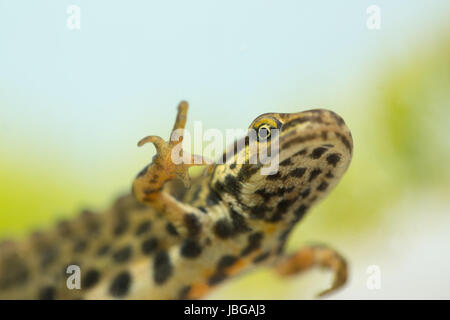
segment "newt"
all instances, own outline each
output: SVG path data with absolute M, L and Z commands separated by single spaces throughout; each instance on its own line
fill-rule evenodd
M 214 163 L 207 163 L 206 159 L 180 150 L 187 115 L 188 104 L 184 100 L 179 104 L 177 116 L 169 142 L 157 136 L 148 136 L 137 144 L 153 143 L 157 152 L 152 161 L 137 176 L 133 182 L 131 192 L 118 198 L 110 208 L 99 214 L 85 209 L 76 219 L 62 221 L 49 230 L 32 234 L 25 239 L 17 241 L 4 241 L 0 243 L 0 299 L 200 299 L 227 280 L 262 266 L 269 267 L 282 276 L 292 276 L 316 266 L 330 269 L 334 275 L 333 284 L 320 295 L 328 294 L 343 286 L 347 279 L 347 262 L 339 253 L 324 245 L 306 246 L 291 254 L 285 254 L 285 244 L 292 231 L 313 205 L 325 197 L 337 184 L 349 166 L 352 157 L 353 141 L 350 131 L 341 117 L 332 111 L 321 109 L 292 113 L 266 113 L 259 116 L 250 124 L 249 130 L 256 139 L 250 140 L 250 133 L 238 140 Z M 263 172 L 267 164 L 253 158 L 276 142 L 278 169 L 272 173 Z M 68 266 L 80 267 L 80 288 L 68 289 Z M 207 165 L 202 175 L 191 179 L 187 170 L 194 165 Z M 183 158 L 189 160 L 177 164 L 172 160 L 175 148 Z

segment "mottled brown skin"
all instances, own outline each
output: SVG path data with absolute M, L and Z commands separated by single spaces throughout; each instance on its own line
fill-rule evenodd
M 108 299 L 112 298 L 139 299 L 194 299 L 202 297 L 225 280 L 260 266 L 271 266 L 281 275 L 290 276 L 317 265 L 333 270 L 335 279 L 328 293 L 342 286 L 347 278 L 346 262 L 338 253 L 324 246 L 310 246 L 290 255 L 284 255 L 284 245 L 291 231 L 311 207 L 330 192 L 338 182 L 350 164 L 353 144 L 350 132 L 342 119 L 333 112 L 325 110 L 311 110 L 292 114 L 267 113 L 256 118 L 250 126 L 259 135 L 279 128 L 279 170 L 273 175 L 261 175 L 262 163 L 249 164 L 249 159 L 255 155 L 245 137 L 224 153 L 224 162 L 209 165 L 202 176 L 195 178 L 191 187 L 187 170 L 191 165 L 175 165 L 170 158 L 171 151 L 180 140 L 165 142 L 160 137 L 150 136 L 140 141 L 139 146 L 151 141 L 158 151 L 152 163 L 140 172 L 133 183 L 132 195 L 121 196 L 109 210 L 101 214 L 85 211 L 77 220 L 62 222 L 55 228 L 43 233 L 37 233 L 20 242 L 4 242 L 0 244 L 0 299 Z M 73 264 L 81 267 L 81 289 L 68 290 L 66 268 Z M 174 129 L 184 129 L 188 105 L 181 101 Z M 196 156 L 185 155 L 191 159 L 204 160 Z M 257 153 L 262 151 L 262 144 L 258 142 Z M 272 143 L 269 135 L 268 146 Z M 237 159 L 246 159 L 238 163 Z

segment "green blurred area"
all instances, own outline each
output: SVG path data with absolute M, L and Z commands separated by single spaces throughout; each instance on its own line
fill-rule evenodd
M 446 36 L 431 45 L 422 46 L 400 60 L 395 59 L 379 66 L 376 76 L 371 75 L 361 81 L 364 85 L 355 97 L 344 102 L 350 106 L 343 116 L 352 131 L 355 151 L 351 166 L 341 182 L 328 198 L 310 213 L 295 231 L 287 249 L 292 250 L 311 240 L 326 242 L 338 247 L 340 242 L 348 241 L 363 242 L 365 238 L 370 238 L 373 227 L 389 218 L 385 213 L 402 195 L 412 190 L 426 190 L 449 195 L 450 182 L 450 37 Z M 114 196 L 114 192 L 108 198 L 93 188 L 86 188 L 76 177 L 71 181 L 62 181 L 58 175 L 64 168 L 55 168 L 54 162 L 41 164 L 46 170 L 36 171 L 27 166 L 27 159 L 9 159 L 6 153 L 0 158 L 0 236 L 22 235 L 37 227 L 44 227 L 51 224 L 60 217 L 73 215 L 80 208 L 79 198 L 99 198 L 97 204 L 107 204 Z M 223 292 L 221 297 L 231 297 L 238 289 L 241 295 L 249 297 L 256 290 L 255 285 L 272 286 L 276 290 L 284 286 L 268 272 L 263 271 L 237 282 Z M 267 297 L 273 298 L 273 292 L 268 292 Z M 8 143 L 0 139 L 0 146 Z M 123 175 L 112 179 L 121 180 Z M 124 185 L 123 181 L 117 184 Z
M 350 101 L 352 111 L 346 118 L 354 138 L 354 155 L 351 166 L 338 187 L 320 207 L 312 219 L 320 219 L 320 225 L 328 232 L 350 228 L 358 230 L 362 233 L 370 232 L 371 225 L 383 217 L 383 210 L 407 192 L 424 189 L 447 190 L 450 185 L 450 38 L 444 38 L 442 42 L 436 43 L 434 47 L 418 48 L 414 54 L 399 61 L 390 61 L 391 65 L 383 65 L 379 77 L 368 86 L 364 101 L 355 104 Z

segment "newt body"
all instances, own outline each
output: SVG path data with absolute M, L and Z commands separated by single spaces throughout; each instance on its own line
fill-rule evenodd
M 272 266 L 281 275 L 292 275 L 317 265 L 333 269 L 335 276 L 330 292 L 343 285 L 347 277 L 346 261 L 338 254 L 325 246 L 306 247 L 289 256 L 284 255 L 284 245 L 291 231 L 310 208 L 334 188 L 350 164 L 353 145 L 351 134 L 341 117 L 330 111 L 321 109 L 289 114 L 269 113 L 257 117 L 248 128 L 256 132 L 256 154 L 261 153 L 262 139 L 270 147 L 277 133 L 279 161 L 278 170 L 273 174 L 261 174 L 265 164 L 249 162 L 254 153 L 247 135 L 224 153 L 223 161 L 208 166 L 203 175 L 195 179 L 189 188 L 190 179 L 187 170 L 192 164 L 174 164 L 171 158 L 173 149 L 183 138 L 167 142 L 156 136 L 145 137 L 138 145 L 150 142 L 156 145 L 157 153 L 152 162 L 138 174 L 133 184 L 132 194 L 120 197 L 111 208 L 101 214 L 85 211 L 75 220 L 62 222 L 47 232 L 34 234 L 22 242 L 4 242 L 0 244 L 0 299 L 109 299 L 114 298 L 137 299 L 195 299 L 204 297 L 209 291 L 226 280 L 258 266 Z M 80 266 L 81 273 L 81 289 L 67 289 L 68 265 Z M 186 122 L 187 103 L 181 102 L 173 132 L 183 130 Z M 189 160 L 200 159 L 183 152 Z M 183 187 L 175 177 L 186 183 Z

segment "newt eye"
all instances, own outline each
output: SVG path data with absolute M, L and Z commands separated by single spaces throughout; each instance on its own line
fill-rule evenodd
M 258 140 L 267 140 L 270 138 L 271 134 L 271 130 L 272 128 L 267 124 L 262 124 L 258 129 Z
M 250 128 L 255 131 L 253 131 L 255 134 L 258 141 L 268 141 L 273 138 L 274 134 L 275 136 L 279 130 L 281 126 L 281 122 L 276 119 L 272 117 L 259 117 L 261 118 L 255 120 L 251 125 Z

